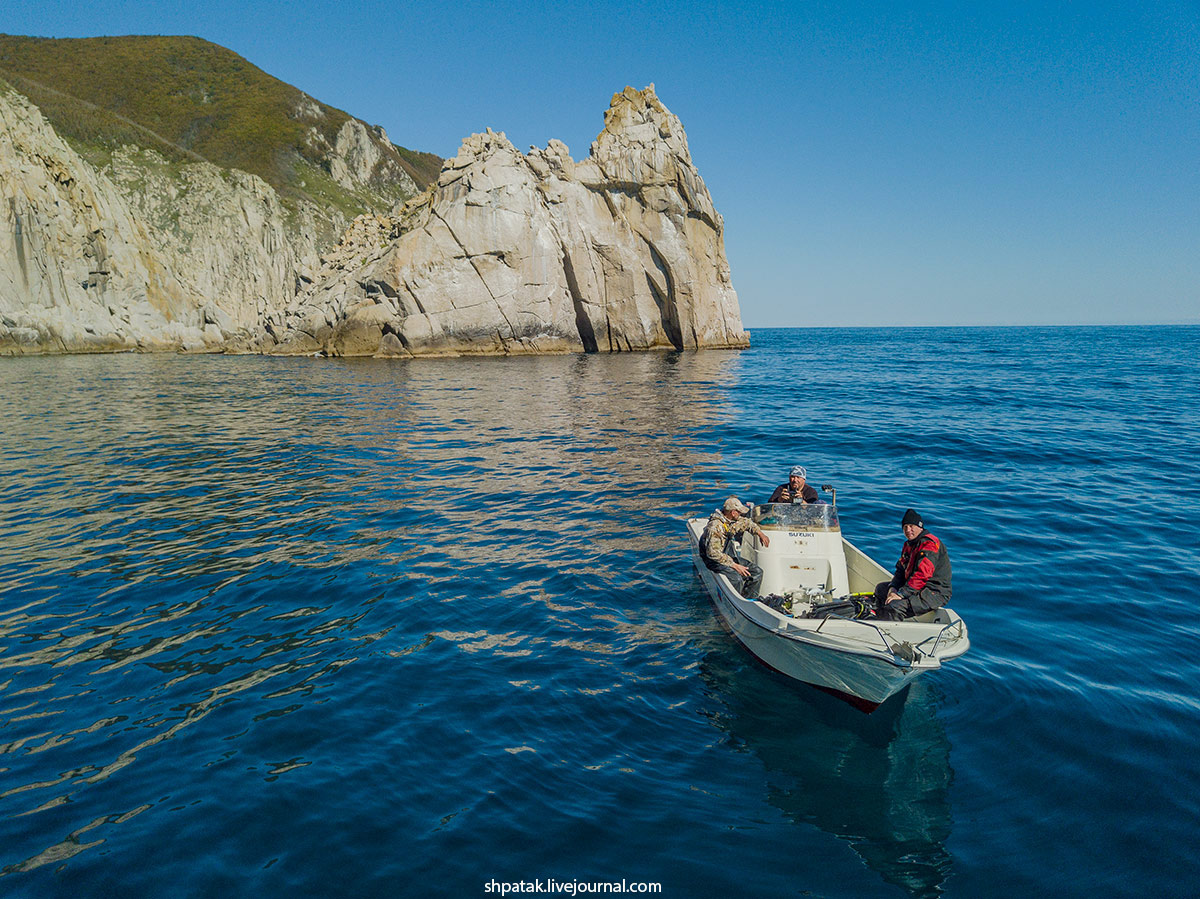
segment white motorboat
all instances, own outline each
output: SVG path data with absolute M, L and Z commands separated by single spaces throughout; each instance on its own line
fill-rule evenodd
M 865 711 L 872 711 L 923 672 L 940 668 L 943 663 L 962 655 L 970 647 L 966 625 L 958 614 L 945 607 L 901 621 L 851 617 L 821 609 L 831 601 L 873 593 L 877 584 L 893 574 L 842 537 L 835 504 L 759 504 L 749 513 L 770 539 L 767 547 L 752 533 L 744 534 L 739 555 L 764 569 L 760 596 L 774 596 L 779 609 L 742 596 L 726 575 L 708 570 L 700 555 L 700 541 L 708 517 L 690 518 L 687 523 L 695 565 L 723 621 L 742 644 L 763 663 L 788 676 L 839 696 Z

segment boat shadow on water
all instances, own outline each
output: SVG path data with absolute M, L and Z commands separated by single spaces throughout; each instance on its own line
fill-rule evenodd
M 766 786 L 765 800 L 796 825 L 814 827 L 844 843 L 873 872 L 913 897 L 941 896 L 953 871 L 953 858 L 946 847 L 952 825 L 949 791 L 953 778 L 948 737 L 937 715 L 938 687 L 918 681 L 867 717 L 841 700 L 753 663 L 750 657 L 731 648 L 710 650 L 701 663 L 701 675 L 714 702 L 710 717 L 738 750 L 753 753 L 763 764 Z

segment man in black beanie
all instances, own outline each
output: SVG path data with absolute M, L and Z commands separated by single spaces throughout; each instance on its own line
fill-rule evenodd
M 879 584 L 875 591 L 876 615 L 881 618 L 904 619 L 947 605 L 951 597 L 951 564 L 945 547 L 937 537 L 925 529 L 921 516 L 909 507 L 902 518 L 902 528 L 905 538 L 900 559 L 891 580 Z

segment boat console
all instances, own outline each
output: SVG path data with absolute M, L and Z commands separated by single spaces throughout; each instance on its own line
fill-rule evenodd
M 850 592 L 845 554 L 836 506 L 823 503 L 798 504 L 782 503 L 757 505 L 751 509 L 751 517 L 769 537 L 770 546 L 762 546 L 756 535 L 750 534 L 743 538 L 742 555 L 763 569 L 761 594 L 785 594 L 802 591 L 812 596 L 844 596 Z

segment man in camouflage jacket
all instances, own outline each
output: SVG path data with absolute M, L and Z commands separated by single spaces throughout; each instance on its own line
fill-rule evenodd
M 760 527 L 749 518 L 743 517 L 749 510 L 737 497 L 731 496 L 725 502 L 722 509 L 713 512 L 700 539 L 700 553 L 706 567 L 715 572 L 726 574 L 733 585 L 747 599 L 757 598 L 763 575 L 761 567 L 742 559 L 730 555 L 731 543 L 738 536 L 748 531 L 755 533 L 765 546 L 769 546 L 770 540 Z

